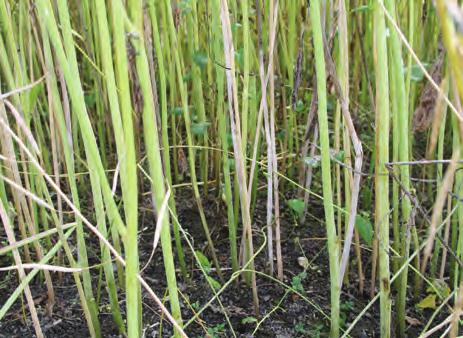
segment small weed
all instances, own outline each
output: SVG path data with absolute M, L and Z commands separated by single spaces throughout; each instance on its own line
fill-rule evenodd
M 348 316 L 348 314 L 353 308 L 354 303 L 351 301 L 345 301 L 347 302 L 342 302 L 340 306 L 340 312 L 341 326 L 344 327 L 347 322 Z
M 193 310 L 198 311 L 200 308 L 200 303 L 197 301 L 193 303 L 192 302 L 191 306 Z
M 291 285 L 293 289 L 301 293 L 303 293 L 305 292 L 303 287 L 302 282 L 307 276 L 307 274 L 304 270 L 304 272 L 302 272 L 292 278 Z
M 244 318 L 241 321 L 242 324 L 248 324 L 257 322 L 257 319 L 256 318 L 252 316 L 249 316 Z
M 208 328 L 207 333 L 207 337 L 210 338 L 216 338 L 221 337 L 225 330 L 225 323 L 221 323 Z
M 317 323 L 309 332 L 309 336 L 313 338 L 320 338 L 324 336 L 323 334 L 329 329 L 322 323 Z
M 301 322 L 298 322 L 295 326 L 295 330 L 297 333 L 301 333 L 303 334 L 308 333 L 308 332 L 305 327 L 305 324 Z

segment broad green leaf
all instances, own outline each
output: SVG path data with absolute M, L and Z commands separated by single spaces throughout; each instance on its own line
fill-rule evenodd
M 221 288 L 221 284 L 216 280 L 210 276 L 208 276 L 206 277 L 211 285 L 212 285 L 215 290 L 219 290 Z
M 195 251 L 197 257 L 201 266 L 205 271 L 205 272 L 209 274 L 211 270 L 211 264 L 207 257 L 201 252 L 199 251 Z
M 419 302 L 416 306 L 419 308 L 424 309 L 435 309 L 436 307 L 436 295 L 434 294 L 430 294 Z
M 292 199 L 288 200 L 288 206 L 299 216 L 301 216 L 304 212 L 305 207 L 304 202 L 303 200 L 299 199 Z
M 307 273 L 304 271 L 300 273 L 292 278 L 291 284 L 292 288 L 299 292 L 303 293 L 304 291 L 303 284 L 302 286 L 302 281 L 307 277 Z
M 357 214 L 356 219 L 355 226 L 359 233 L 361 237 L 368 245 L 372 245 L 373 233 L 373 228 L 371 222 L 367 219 Z
M 343 162 L 345 157 L 345 153 L 344 150 L 340 150 L 339 152 L 335 153 L 333 153 L 332 158 L 340 162 Z
M 252 316 L 248 316 L 248 317 L 243 318 L 241 322 L 243 323 L 241 324 L 247 324 L 257 322 L 257 319 L 256 318 Z
M 410 69 L 411 73 L 411 80 L 415 82 L 419 82 L 423 80 L 424 76 L 424 73 L 420 66 L 417 64 L 413 64 Z M 427 63 L 423 63 L 423 65 L 426 69 L 429 65 Z M 404 73 L 408 73 L 409 69 L 408 70 L 405 66 L 404 71 Z
M 207 129 L 210 124 L 209 122 L 201 122 L 197 123 L 192 123 L 191 128 L 191 130 L 194 135 L 201 136 L 205 134 Z
M 426 290 L 428 294 L 429 293 L 438 293 L 439 297 L 445 298 L 448 297 L 451 291 L 447 284 L 442 280 L 438 279 L 434 279 L 432 282 L 432 286 L 428 286 Z
M 424 75 L 424 74 L 421 68 L 417 65 L 413 65 L 411 68 L 411 80 L 417 82 L 421 81 L 423 79 Z

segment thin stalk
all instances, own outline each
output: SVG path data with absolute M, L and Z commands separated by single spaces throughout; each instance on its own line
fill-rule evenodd
M 193 63 L 191 67 L 192 80 L 192 97 L 193 103 L 198 115 L 198 123 L 206 123 L 206 116 L 201 69 L 197 63 Z M 188 58 L 191 60 L 194 58 L 194 54 L 199 52 L 199 43 L 197 13 L 197 0 L 192 0 L 190 3 L 191 11 L 186 16 L 187 21 L 186 22 L 188 30 L 186 33 Z M 200 172 L 201 178 L 204 183 L 203 189 L 205 194 L 207 195 L 208 187 L 207 180 L 208 182 L 208 152 L 207 148 L 208 133 L 207 128 L 204 128 L 204 132 L 199 137 L 204 148 L 200 150 Z
M 246 156 L 247 150 L 248 131 L 249 107 L 249 97 L 250 65 L 250 40 L 251 36 L 250 32 L 249 15 L 249 7 L 248 0 L 240 0 L 242 14 L 243 36 L 242 34 L 243 43 L 243 78 L 242 97 L 241 120 L 242 121 L 241 128 L 241 133 L 243 140 L 243 151 Z
M 273 184 L 275 223 L 275 242 L 277 266 L 277 275 L 280 280 L 283 280 L 283 264 L 281 248 L 280 214 L 279 199 L 279 182 L 277 172 L 278 171 L 277 162 L 275 128 L 275 93 L 274 72 L 273 61 L 270 64 L 269 92 L 270 100 L 270 122 L 271 157 L 269 155 L 269 162 L 273 160 L 271 173 L 273 176 Z M 278 28 L 274 26 L 273 16 L 278 14 L 278 1 L 275 7 L 274 1 L 271 1 L 269 11 L 269 28 L 270 36 Z
M 340 316 L 339 257 L 338 236 L 336 233 L 336 227 L 334 215 L 331 181 L 330 146 L 329 144 L 327 109 L 327 94 L 325 64 L 323 42 L 321 18 L 320 0 L 316 0 L 310 2 L 310 15 L 312 26 L 313 41 L 317 82 L 318 106 L 318 117 L 320 137 L 322 178 L 323 182 L 323 198 L 328 244 L 329 259 L 331 288 L 331 329 L 330 334 L 333 338 L 339 336 L 340 324 Z
M 164 8 L 168 21 L 168 29 L 170 37 L 171 47 L 174 54 L 174 58 L 179 90 L 180 94 L 185 122 L 186 135 L 188 148 L 188 161 L 195 200 L 197 205 L 201 220 L 202 226 L 210 248 L 212 258 L 217 270 L 217 273 L 222 280 L 223 278 L 219 262 L 215 251 L 215 247 L 212 240 L 203 207 L 199 191 L 196 174 L 195 159 L 195 152 L 193 148 L 193 141 L 191 127 L 191 120 L 189 111 L 187 93 L 183 79 L 182 65 L 178 48 L 179 44 L 177 38 L 176 31 L 170 1 L 164 0 Z
M 127 29 L 135 35 L 129 40 L 135 50 L 135 63 L 140 87 L 143 97 L 143 127 L 145 146 L 149 165 L 150 173 L 152 179 L 151 184 L 152 197 L 154 205 L 158 213 L 163 202 L 166 192 L 158 135 L 157 131 L 158 129 L 154 108 L 154 102 L 153 91 L 151 85 L 148 61 L 144 45 L 142 30 L 143 17 L 142 12 L 142 2 L 132 1 L 130 8 L 130 15 L 132 20 L 138 23 L 138 26 L 134 26 L 126 19 Z M 169 218 L 164 216 L 162 220 L 161 241 L 164 262 L 172 315 L 178 324 L 182 327 L 182 320 L 178 295 L 174 261 L 172 251 Z M 127 246 L 126 254 L 127 258 L 127 275 L 129 275 L 129 269 L 133 273 L 135 278 L 138 274 L 137 231 L 137 225 L 133 224 L 133 229 L 128 228 L 128 241 L 130 235 L 134 236 L 132 244 Z M 140 300 L 140 292 L 138 283 L 135 279 L 133 284 L 128 280 L 126 284 L 128 293 L 131 286 L 135 289 L 133 295 L 137 302 L 137 307 L 142 305 L 138 303 Z M 138 319 L 132 318 L 132 327 L 128 321 L 128 329 L 129 337 L 137 337 L 139 329 Z M 129 260 L 128 250 L 133 250 L 133 264 L 136 266 L 131 267 Z M 175 329 L 175 337 L 180 337 L 180 332 Z M 122 4 L 119 0 L 118 5 L 122 10 Z M 135 303 L 135 299 L 131 300 Z
M 235 158 L 235 165 L 240 197 L 241 212 L 243 225 L 243 233 L 247 236 L 246 241 L 246 251 L 248 255 L 246 263 L 250 266 L 251 270 L 254 270 L 254 253 L 252 233 L 250 209 L 250 201 L 247 187 L 243 149 L 242 146 L 242 139 L 240 133 L 240 123 L 237 93 L 237 87 L 235 75 L 234 52 L 229 14 L 227 0 L 221 0 L 220 10 L 224 45 L 227 85 L 228 103 L 230 118 L 230 122 Z M 251 273 L 254 310 L 257 317 L 259 314 L 259 301 L 257 291 L 256 276 L 255 271 Z
M 390 24 L 389 26 L 390 36 L 389 40 L 390 44 L 390 53 L 392 60 L 390 60 L 392 76 L 391 77 L 391 98 L 395 109 L 394 114 L 398 114 L 392 119 L 396 122 L 393 126 L 396 131 L 397 142 L 395 144 L 397 155 L 399 161 L 409 161 L 409 126 L 408 122 L 409 118 L 407 97 L 405 96 L 406 86 L 403 72 L 404 66 L 401 50 L 401 43 L 396 31 Z M 401 205 L 401 222 L 403 225 L 400 229 L 398 237 L 395 237 L 395 241 L 400 241 L 401 265 L 408 260 L 410 244 L 410 229 L 414 221 L 410 219 L 411 215 L 411 204 L 409 198 L 403 198 Z M 405 323 L 408 267 L 406 267 L 399 277 L 397 308 L 397 333 L 399 337 L 405 337 L 406 321 Z M 410 177 L 409 166 L 400 166 L 400 178 L 404 189 L 410 191 Z M 395 20 L 395 12 L 396 14 L 395 2 L 391 0 L 386 0 L 386 8 Z M 398 196 L 395 196 L 396 209 L 399 207 Z
M 44 336 L 41 328 L 40 323 L 32 294 L 28 284 L 25 286 L 24 291 L 33 323 L 34 329 L 36 334 L 38 338 L 43 338 Z M 12 245 L 16 242 L 14 233 L 13 229 L 5 208 L 2 201 L 0 199 L 0 217 L 2 220 L 3 226 L 8 239 L 9 244 Z M 19 268 L 18 270 L 19 278 L 22 282 L 26 277 L 26 275 L 23 267 L 22 266 L 22 261 L 18 249 L 13 249 L 13 255 L 15 263 Z
M 384 14 L 382 8 L 382 0 L 375 0 L 373 18 L 375 23 L 374 28 L 374 45 L 375 59 L 374 65 L 376 81 L 376 128 L 375 147 L 376 151 L 375 164 L 375 231 L 378 237 L 379 274 L 380 288 L 381 337 L 386 338 L 390 337 L 391 333 L 391 304 L 390 281 L 389 258 L 389 185 L 388 174 L 385 165 L 389 160 L 389 90 L 386 33 Z M 396 70 L 401 72 L 401 68 Z
M 73 202 L 76 207 L 80 209 L 80 203 L 78 195 L 76 177 L 75 173 L 74 160 L 72 156 L 72 147 L 70 135 L 71 131 L 68 130 L 63 111 L 63 107 L 59 98 L 58 86 L 56 76 L 51 72 L 45 71 L 48 69 L 53 69 L 53 60 L 49 40 L 44 26 L 42 25 L 44 60 L 44 70 L 47 75 L 47 83 L 49 106 L 52 110 L 58 124 L 58 130 L 60 134 L 62 148 L 65 160 L 69 185 Z M 90 317 L 88 306 L 82 287 L 80 276 L 76 273 L 74 277 L 81 299 L 81 302 L 91 335 L 95 336 L 92 320 Z M 72 255 L 71 250 L 67 242 L 63 241 L 64 235 L 60 227 L 60 222 L 58 217 L 54 217 L 54 221 L 60 238 L 63 242 L 63 248 L 72 267 L 77 266 Z M 83 227 L 80 219 L 76 217 L 76 228 Z M 44 181 L 41 185 L 45 186 Z M 46 192 L 48 190 L 42 189 Z
M 23 292 L 27 294 L 27 289 L 33 278 L 37 275 L 40 270 L 37 267 L 28 273 L 15 290 L 11 292 L 7 300 L 5 301 L 0 309 L 0 320 L 3 319 L 7 312 Z M 58 241 L 46 254 L 39 262 L 39 264 L 45 264 L 53 258 L 57 253 L 62 246 L 62 242 Z M 73 227 L 65 233 L 65 239 L 66 241 L 76 228 Z
M 162 142 L 163 148 L 162 152 L 163 158 L 164 172 L 170 189 L 172 189 L 172 181 L 170 157 L 168 133 L 168 121 L 166 79 L 164 61 L 161 44 L 160 35 L 154 1 L 150 1 L 148 4 L 153 34 L 153 40 L 158 64 L 161 99 L 161 124 Z M 174 217 L 173 228 L 178 258 L 181 271 L 184 278 L 188 278 L 188 274 L 185 261 L 178 224 Z M 175 203 L 174 194 L 170 194 L 169 207 L 174 215 L 177 215 Z
M 444 140 L 445 136 L 446 122 L 447 111 L 445 108 L 441 115 L 441 119 L 442 119 L 440 124 L 438 137 L 437 144 L 437 160 L 440 161 L 444 159 Z M 432 278 L 436 278 L 438 264 L 441 253 L 440 253 L 442 245 L 438 240 L 433 251 L 430 268 L 430 275 Z M 442 183 L 443 173 L 443 163 L 437 163 L 436 168 L 436 178 L 438 182 L 438 187 L 439 189 Z M 441 220 L 439 218 L 439 223 Z
M 237 272 L 239 267 L 238 260 L 237 237 L 237 232 L 234 209 L 233 196 L 231 182 L 229 154 L 228 156 L 229 142 L 227 136 L 227 121 L 225 112 L 224 93 L 224 70 L 216 63 L 215 68 L 216 73 L 217 95 L 216 99 L 217 103 L 217 112 L 221 147 L 223 152 L 222 155 L 222 162 L 224 181 L 225 202 L 227 206 L 227 213 L 229 236 L 232 271 Z M 223 64 L 223 44 L 222 37 L 220 33 L 220 6 L 218 1 L 212 1 L 212 22 L 214 38 L 213 49 L 214 58 L 218 63 Z
M 108 20 L 106 16 L 106 7 L 104 1 L 98 0 L 95 3 L 95 8 L 98 26 L 98 30 L 101 58 L 105 75 L 105 83 L 108 97 L 117 152 L 119 160 L 122 163 L 120 171 L 121 186 L 128 228 L 137 223 L 137 218 L 133 216 L 134 211 L 127 209 L 135 207 L 130 200 L 136 197 L 136 189 L 134 195 L 132 188 L 128 185 L 133 183 L 131 177 L 126 173 L 129 165 L 128 161 L 134 161 L 134 157 L 130 154 L 134 152 L 134 148 L 127 148 L 125 134 L 117 132 L 123 129 L 121 117 L 121 111 L 117 91 L 115 74 L 113 66 L 113 59 L 111 51 L 111 44 Z M 105 263 L 104 269 L 110 291 L 110 298 L 114 317 L 119 329 L 123 332 L 125 331 L 117 300 L 117 293 L 115 287 L 114 277 L 110 263 L 107 267 Z M 98 223 L 100 232 L 105 236 L 107 232 L 104 223 L 104 215 Z M 102 245 L 103 262 L 109 259 L 109 250 Z M 96 190 L 94 195 L 98 196 L 102 193 Z M 103 208 L 103 204 L 99 207 Z M 133 145 L 133 141 L 130 145 Z
M 26 43 L 30 36 L 30 25 L 29 20 L 24 20 L 26 10 L 25 3 L 20 3 L 19 10 L 19 31 L 14 33 L 13 26 L 13 22 L 11 16 L 8 12 L 7 4 L 3 1 L 0 4 L 0 14 L 2 21 L 0 28 L 5 37 L 7 45 L 0 57 L 3 70 L 7 75 L 6 81 L 11 90 L 24 85 L 27 80 L 26 70 L 25 51 L 29 51 L 32 47 Z M 34 235 L 39 231 L 38 224 L 37 206 L 31 201 L 27 201 L 21 194 L 17 195 L 13 192 L 15 203 L 18 208 L 19 216 L 19 226 L 21 235 L 24 239 L 28 231 L 30 235 Z M 15 160 L 9 163 L 16 182 L 21 184 L 21 180 L 28 190 L 34 191 L 36 186 L 35 177 L 35 170 L 24 159 L 24 154 L 20 150 L 19 155 L 24 174 L 22 179 L 17 171 L 19 168 Z M 25 91 L 12 96 L 16 105 L 20 110 L 27 128 L 30 128 L 31 117 L 34 110 L 33 101 L 31 97 L 30 91 Z M 52 315 L 55 299 L 55 295 L 51 276 L 49 271 L 43 271 L 46 284 L 48 297 L 46 309 L 48 315 Z M 41 243 L 33 243 L 36 254 L 40 260 L 43 256 L 43 248 Z M 26 262 L 30 261 L 29 247 L 26 250 Z M 47 152 L 42 150 L 42 156 L 46 158 Z M 12 145 L 9 150 L 14 151 Z M 11 157 L 16 157 L 12 152 Z M 15 36 L 19 43 L 16 43 Z M 36 126 L 41 126 L 40 122 Z

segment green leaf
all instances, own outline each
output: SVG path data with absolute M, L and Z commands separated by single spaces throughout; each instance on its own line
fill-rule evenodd
M 418 64 L 413 64 L 410 69 L 411 73 L 411 80 L 415 82 L 419 82 L 423 80 L 424 76 L 424 73 L 421 68 Z M 404 73 L 408 73 L 409 70 L 406 68 L 404 68 Z M 428 66 L 428 64 L 424 63 L 423 62 L 423 65 L 426 69 Z
M 84 94 L 84 99 L 85 103 L 88 108 L 92 108 L 95 106 L 96 102 L 96 95 L 95 91 L 92 91 L 85 95 Z
M 423 79 L 424 75 L 424 73 L 421 68 L 417 65 L 413 65 L 411 69 L 411 80 L 417 82 L 421 81 Z
M 321 158 L 319 157 L 321 156 L 315 156 L 311 157 L 305 157 L 304 159 L 304 163 L 307 165 L 312 167 L 313 168 L 317 168 L 319 166 Z
M 192 75 L 191 72 L 186 72 L 188 73 L 184 74 L 182 78 L 184 82 L 188 82 L 192 79 Z
M 354 305 L 352 301 L 345 301 L 347 302 L 342 302 L 340 306 L 341 311 L 351 311 L 353 309 L 353 305 Z
M 195 64 L 196 63 L 200 68 L 204 68 L 207 65 L 208 61 L 208 56 L 204 53 L 200 51 L 195 51 L 197 52 L 194 52 L 192 57 Z
M 200 309 L 200 303 L 197 301 L 191 304 L 191 305 L 194 310 L 197 311 Z
M 338 153 L 334 153 L 333 156 L 334 159 L 340 162 L 344 162 L 345 154 L 344 150 L 340 150 Z
M 296 332 L 304 334 L 307 334 L 307 331 L 305 327 L 305 324 L 301 322 L 298 322 L 295 326 L 294 328 Z
M 419 302 L 416 306 L 419 308 L 424 309 L 435 309 L 436 307 L 436 295 L 434 294 L 430 294 Z
M 28 98 L 29 98 L 29 106 L 27 109 L 31 111 L 33 110 L 33 107 L 35 107 L 37 100 L 39 94 L 43 88 L 43 86 L 42 84 L 38 84 L 38 85 L 33 86 L 30 90 Z
M 208 333 L 211 337 L 212 338 L 218 337 L 217 335 L 225 330 L 225 323 L 221 323 L 207 329 Z
M 301 293 L 304 293 L 304 289 L 302 283 L 303 280 L 307 277 L 307 273 L 304 271 L 293 277 L 291 283 L 292 288 Z
M 361 237 L 367 244 L 371 246 L 373 237 L 373 228 L 371 222 L 367 219 L 357 214 L 356 219 L 355 226 L 359 233 Z
M 238 29 L 242 27 L 242 25 L 238 22 L 234 22 L 236 23 L 232 23 L 231 26 L 232 33 L 235 33 L 237 30 Z
M 206 277 L 209 282 L 216 291 L 220 289 L 221 287 L 221 285 L 217 280 L 210 276 L 208 276 Z
M 437 293 L 440 298 L 444 298 L 448 297 L 451 291 L 447 284 L 442 280 L 438 279 L 434 279 L 432 282 L 432 286 L 428 286 L 426 290 L 428 294 L 429 293 Z
M 192 123 L 191 130 L 194 135 L 201 136 L 205 134 L 210 123 L 208 122 L 201 122 L 197 123 Z
M 303 112 L 306 108 L 303 101 L 302 100 L 298 100 L 297 104 L 296 105 L 296 109 L 295 109 L 297 113 Z
M 201 252 L 196 250 L 195 253 L 199 262 L 199 263 L 201 266 L 205 271 L 205 272 L 209 274 L 211 270 L 211 264 L 207 257 Z
M 301 199 L 291 199 L 289 200 L 288 201 L 288 206 L 299 216 L 300 216 L 304 213 L 305 205 L 303 200 Z
M 257 322 L 257 319 L 256 318 L 252 316 L 250 316 L 243 318 L 241 321 L 242 324 L 248 324 L 252 323 Z
M 183 114 L 183 108 L 181 107 L 174 107 L 176 108 L 172 109 L 172 113 L 176 116 L 179 116 Z
M 240 50 L 235 51 L 235 59 L 237 64 L 242 68 L 244 67 L 244 49 L 242 48 L 238 49 Z

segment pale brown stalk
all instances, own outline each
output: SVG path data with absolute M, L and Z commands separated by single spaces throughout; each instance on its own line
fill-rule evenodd
M 253 248 L 252 231 L 250 211 L 250 200 L 247 188 L 244 158 L 241 134 L 240 136 L 239 108 L 237 96 L 237 87 L 235 75 L 234 54 L 235 56 L 232 38 L 230 21 L 227 0 L 221 0 L 221 7 L 220 5 L 226 68 L 228 102 L 230 117 L 230 121 L 235 159 L 235 167 L 238 181 L 240 196 L 240 201 L 243 224 L 243 231 L 247 237 L 247 250 L 248 255 L 247 259 L 251 259 L 250 269 L 254 270 L 253 256 Z M 256 276 L 255 271 L 252 271 L 251 275 L 252 281 L 253 299 L 255 314 L 259 315 L 259 301 L 257 291 Z

